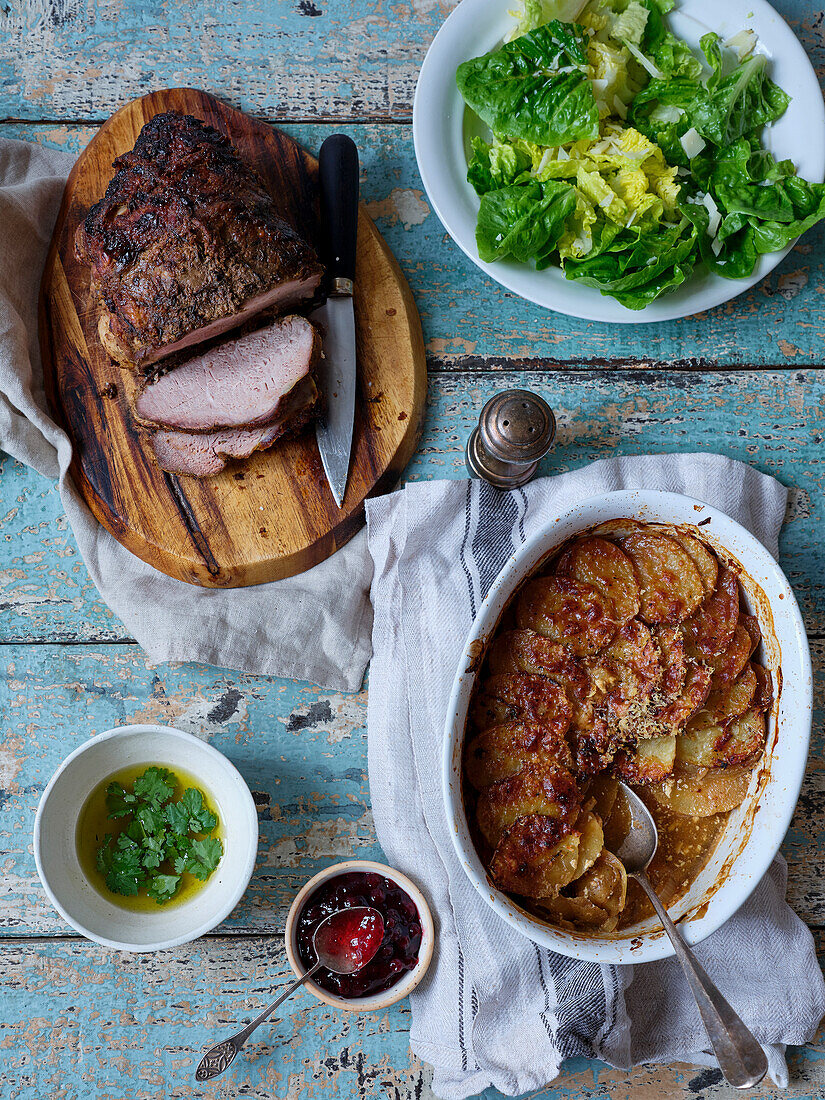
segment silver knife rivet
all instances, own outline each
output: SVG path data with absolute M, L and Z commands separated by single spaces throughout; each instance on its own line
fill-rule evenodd
M 471 474 L 501 489 L 515 488 L 524 484 L 534 476 L 539 460 L 550 450 L 556 431 L 555 417 L 550 407 L 541 397 L 527 390 L 516 389 L 501 392 L 487 402 L 481 412 L 478 427 L 474 429 L 468 440 L 465 454 L 467 466 Z

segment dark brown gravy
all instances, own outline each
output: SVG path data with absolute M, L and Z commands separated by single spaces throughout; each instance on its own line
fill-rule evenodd
M 725 813 L 704 817 L 689 817 L 677 814 L 660 805 L 642 787 L 635 787 L 636 792 L 643 800 L 653 816 L 659 835 L 657 851 L 647 871 L 651 883 L 665 906 L 669 907 L 686 893 L 692 883 L 707 863 L 720 839 L 730 813 Z M 636 880 L 628 879 L 626 904 L 620 918 L 618 930 L 623 930 L 654 915 L 653 908 Z M 605 846 L 612 852 L 621 842 L 621 837 L 617 838 L 611 828 L 611 836 L 605 835 Z M 616 806 L 611 817 L 611 824 L 619 815 Z M 629 827 L 629 816 L 624 833 Z M 620 790 L 618 798 L 623 798 Z

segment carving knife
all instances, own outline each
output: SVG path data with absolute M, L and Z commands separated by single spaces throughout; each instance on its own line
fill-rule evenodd
M 354 422 L 356 380 L 356 354 L 353 304 L 359 192 L 359 164 L 356 146 L 347 135 L 335 134 L 324 140 L 319 153 L 319 177 L 322 253 L 329 281 L 327 302 L 311 314 L 311 320 L 319 325 L 323 334 L 323 355 L 318 368 L 318 376 L 325 402 L 325 417 L 316 423 L 316 438 L 325 473 L 338 507 L 342 507 L 347 483 Z

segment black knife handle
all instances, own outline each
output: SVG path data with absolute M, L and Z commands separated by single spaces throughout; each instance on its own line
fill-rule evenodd
M 341 278 L 353 280 L 355 275 L 357 227 L 359 194 L 359 164 L 357 148 L 352 139 L 343 134 L 335 134 L 324 140 L 319 153 L 319 183 L 324 260 L 330 279 Z

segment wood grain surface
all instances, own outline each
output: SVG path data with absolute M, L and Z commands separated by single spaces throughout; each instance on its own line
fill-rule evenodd
M 155 463 L 146 436 L 135 429 L 129 410 L 135 387 L 134 375 L 115 366 L 97 338 L 97 307 L 89 293 L 89 271 L 74 257 L 75 230 L 111 179 L 113 158 L 132 148 L 143 125 L 155 114 L 172 109 L 195 115 L 227 135 L 242 158 L 257 167 L 284 218 L 317 246 L 317 162 L 292 139 L 192 88 L 152 93 L 121 108 L 98 132 L 81 155 L 67 183 L 41 288 L 40 339 L 49 402 L 75 444 L 71 475 L 96 518 L 133 553 L 164 573 L 194 584 L 219 588 L 255 584 L 297 574 L 320 562 L 351 538 L 363 523 L 364 498 L 393 487 L 410 458 L 421 430 L 426 386 L 426 370 L 419 317 L 404 276 L 363 207 L 359 219 L 355 305 L 358 376 L 353 452 L 344 506 L 339 510 L 327 484 L 312 427 L 207 479 L 183 478 L 164 473 Z
M 241 1026 L 287 977 L 278 923 L 292 894 L 314 870 L 350 855 L 381 858 L 370 814 L 365 732 L 367 691 L 348 696 L 289 681 L 186 665 L 152 666 L 102 603 L 80 558 L 54 484 L 7 457 L 0 459 L 0 790 L 5 891 L 0 891 L 0 998 L 4 1007 L 0 1097 L 114 1100 L 196 1096 L 264 1100 L 433 1100 L 430 1069 L 409 1053 L 409 1005 L 365 1017 L 337 1014 L 300 991 L 227 1076 L 198 1094 L 191 1073 L 201 1047 Z M 0 6 L 0 119 L 0 134 L 79 153 L 102 120 L 125 100 L 165 85 L 196 82 L 285 130 L 311 152 L 335 129 L 351 133 L 362 156 L 362 199 L 404 270 L 421 313 L 430 374 L 425 432 L 406 475 L 413 480 L 464 476 L 463 444 L 484 400 L 507 385 L 526 385 L 545 395 L 559 416 L 559 439 L 540 469 L 546 475 L 614 454 L 712 450 L 731 455 L 776 476 L 791 489 L 780 559 L 802 605 L 815 665 L 814 737 L 801 799 L 782 850 L 789 862 L 789 900 L 813 930 L 821 961 L 825 959 L 825 474 L 821 457 L 825 428 L 825 230 L 807 234 L 770 278 L 736 301 L 695 318 L 644 328 L 579 321 L 538 310 L 485 278 L 447 237 L 429 204 L 416 168 L 409 120 L 417 68 L 436 29 L 457 0 L 337 0 L 241 0 L 218 8 L 201 0 L 8 0 Z M 177 724 L 211 741 L 235 762 L 257 793 L 262 842 L 249 894 L 218 934 L 155 959 L 109 953 L 70 934 L 45 902 L 30 852 L 32 817 L 44 783 L 71 746 L 114 724 L 147 718 Z M 717 1070 L 685 1065 L 638 1067 L 626 1073 L 579 1057 L 566 1063 L 556 1081 L 530 1095 L 537 1100 L 736 1100 Z M 789 1051 L 790 1087 L 784 1094 L 766 1081 L 750 1094 L 754 1100 L 821 1100 L 825 1094 L 825 1033 Z M 822 78 L 825 73 L 825 18 L 813 0 L 773 0 L 803 42 Z

